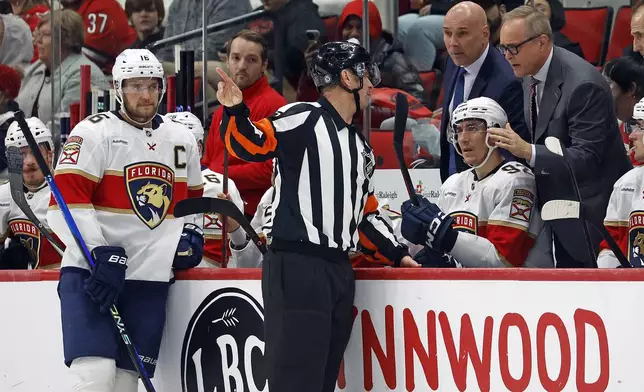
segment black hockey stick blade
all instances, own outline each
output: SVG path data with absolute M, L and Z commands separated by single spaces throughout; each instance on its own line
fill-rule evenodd
M 416 205 L 420 204 L 411 179 L 404 157 L 403 145 L 404 137 L 408 115 L 408 102 L 406 96 L 399 92 L 396 96 L 396 106 L 393 137 L 394 143 L 394 149 L 408 194 L 413 203 Z
M 65 249 L 51 234 L 49 231 L 35 215 L 29 205 L 25 197 L 23 187 L 22 167 L 23 163 L 22 154 L 19 148 L 14 146 L 6 147 L 5 153 L 7 160 L 9 176 L 11 196 L 15 203 L 33 224 L 37 226 L 41 234 L 51 243 L 54 248 L 61 256 Z
M 266 254 L 266 247 L 256 232 L 243 214 L 232 201 L 217 198 L 202 197 L 198 198 L 190 198 L 179 201 L 174 207 L 174 217 L 183 217 L 188 215 L 208 213 L 218 213 L 231 218 L 238 222 L 242 228 L 262 253 Z
M 631 264 L 627 259 L 618 245 L 608 231 L 602 222 L 598 222 L 597 219 L 593 219 L 588 208 L 578 201 L 568 200 L 550 200 L 544 204 L 541 210 L 541 216 L 544 221 L 560 220 L 565 219 L 581 219 L 589 223 L 598 230 L 609 246 L 620 263 L 623 268 L 632 268 Z

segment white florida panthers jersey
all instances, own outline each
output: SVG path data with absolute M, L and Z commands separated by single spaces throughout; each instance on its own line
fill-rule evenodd
M 438 204 L 442 211 L 454 217 L 453 227 L 458 230 L 486 238 L 494 245 L 501 261 L 508 266 L 524 266 L 542 225 L 541 219 L 533 210 L 535 203 L 535 181 L 533 173 L 523 165 L 515 161 L 503 163 L 483 179 L 477 179 L 474 169 L 451 175 L 441 188 Z M 457 260 L 464 265 L 469 264 L 461 260 Z
M 604 224 L 624 254 L 632 265 L 637 268 L 644 268 L 644 166 L 637 166 L 623 175 L 614 185 L 607 209 Z M 600 267 L 617 267 L 619 263 L 604 240 L 600 246 L 601 251 L 597 262 Z
M 12 198 L 9 182 L 0 186 L 0 230 L 3 239 L 10 236 L 22 242 L 31 252 L 36 261 L 36 268 L 58 268 L 61 261 L 61 256 L 55 249 L 51 243 L 41 233 L 38 227 L 30 221 L 22 211 L 15 203 Z M 50 199 L 50 190 L 46 183 L 45 183 L 35 192 L 25 192 L 25 198 L 31 209 L 36 217 L 43 225 L 50 232 L 46 217 Z
M 176 220 L 173 215 L 174 205 L 182 199 L 202 196 L 203 183 L 196 139 L 184 127 L 161 116 L 155 116 L 152 129 L 143 130 L 124 121 L 117 112 L 105 112 L 88 117 L 75 127 L 64 146 L 55 171 L 55 179 L 89 249 L 99 246 L 119 246 L 124 248 L 128 257 L 127 279 L 168 282 L 172 275 L 171 267 L 183 226 L 184 221 L 194 222 L 194 216 Z M 62 262 L 62 267 L 88 267 L 70 232 L 58 207 L 52 197 L 48 214 L 49 224 L 67 246 Z
M 200 267 L 220 267 L 222 259 L 222 225 L 218 218 L 216 213 L 207 213 L 203 215 L 203 226 L 205 238 L 204 255 Z M 223 193 L 223 176 L 207 168 L 202 171 L 203 183 L 204 188 L 203 193 L 204 197 L 216 198 L 218 194 Z M 244 203 L 236 186 L 233 180 L 228 178 L 228 192 L 234 204 L 243 212 L 244 210 Z M 227 255 L 231 255 L 230 250 Z

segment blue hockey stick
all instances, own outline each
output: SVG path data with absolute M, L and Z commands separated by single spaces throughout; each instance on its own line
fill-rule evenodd
M 95 263 L 69 210 L 67 205 L 62 196 L 50 170 L 33 136 L 25 119 L 24 114 L 21 110 L 17 110 L 14 115 L 36 160 L 39 167 L 45 178 L 70 230 L 78 247 L 82 250 L 83 255 L 88 263 L 93 268 Z M 143 365 L 136 349 L 132 342 L 121 317 L 114 303 L 110 309 L 112 317 L 137 372 L 144 385 L 147 392 L 156 392 Z

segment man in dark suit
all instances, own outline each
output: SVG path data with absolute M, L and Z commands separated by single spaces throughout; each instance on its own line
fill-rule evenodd
M 536 177 L 539 206 L 552 199 L 569 198 L 574 194 L 569 175 L 560 157 L 548 151 L 544 144 L 546 137 L 551 136 L 557 137 L 564 146 L 568 161 L 576 177 L 581 198 L 601 220 L 604 216 L 613 185 L 620 176 L 631 168 L 619 132 L 611 90 L 605 79 L 592 65 L 575 55 L 552 44 L 552 31 L 548 20 L 542 13 L 528 6 L 523 6 L 505 14 L 501 34 L 501 49 L 517 76 L 525 78 L 523 83 L 526 121 L 531 132 L 531 144 L 521 139 L 511 128 L 490 130 L 490 140 L 530 163 Z M 591 251 L 585 243 L 583 233 L 583 221 L 551 221 L 555 254 L 558 267 L 587 267 L 593 265 L 600 240 L 598 233 L 591 229 Z
M 444 182 L 450 175 L 468 169 L 461 156 L 457 154 L 453 146 L 447 139 L 447 128 L 452 110 L 468 99 L 484 96 L 493 99 L 501 105 L 507 114 L 510 123 L 517 132 L 528 140 L 528 131 L 523 113 L 523 97 L 520 80 L 513 75 L 511 68 L 499 51 L 489 45 L 490 32 L 485 11 L 479 5 L 469 1 L 465 1 L 455 5 L 447 12 L 444 22 L 444 39 L 449 54 L 445 74 L 445 96 L 441 126 L 441 178 Z

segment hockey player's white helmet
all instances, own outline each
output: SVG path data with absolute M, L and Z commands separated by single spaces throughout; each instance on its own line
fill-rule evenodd
M 457 153 L 462 154 L 458 141 L 458 134 L 464 130 L 460 130 L 459 124 L 465 120 L 481 120 L 485 122 L 486 129 L 493 128 L 504 128 L 508 122 L 507 116 L 503 108 L 497 102 L 490 98 L 486 97 L 478 97 L 462 103 L 453 111 L 450 126 L 448 130 L 448 141 L 452 143 Z M 472 168 L 478 168 L 484 165 L 488 160 L 492 152 L 497 147 L 494 145 L 490 145 L 488 141 L 490 136 L 486 134 L 485 142 L 488 148 L 488 152 L 484 161 Z
M 162 86 L 162 91 L 157 101 L 159 105 L 166 90 L 166 82 L 162 65 L 153 53 L 146 49 L 126 49 L 117 56 L 115 63 L 112 69 L 112 73 L 117 100 L 121 106 L 122 110 L 127 114 L 125 110 L 125 106 L 123 101 L 124 97 L 122 89 L 124 80 L 136 78 L 159 78 Z
M 196 139 L 198 143 L 203 144 L 204 138 L 205 133 L 202 125 L 200 120 L 197 116 L 190 112 L 177 112 L 173 113 L 168 113 L 166 116 L 172 120 L 180 123 L 187 127 L 192 133 Z
M 644 98 L 643 98 L 636 104 L 635 105 L 633 111 L 633 116 L 632 116 L 634 120 L 644 120 Z
M 195 138 L 200 150 L 199 152 L 201 156 L 203 151 L 204 141 L 204 135 L 205 133 L 201 122 L 197 116 L 190 112 L 176 112 L 174 113 L 168 113 L 166 116 L 172 120 L 181 124 L 188 128 Z
M 35 141 L 39 144 L 43 143 L 47 144 L 50 150 L 53 151 L 54 147 L 53 138 L 51 132 L 41 120 L 35 117 L 27 118 L 26 120 L 29 129 L 34 137 Z M 5 140 L 5 147 L 15 146 L 19 148 L 29 146 L 23 132 L 16 120 L 9 126 Z

